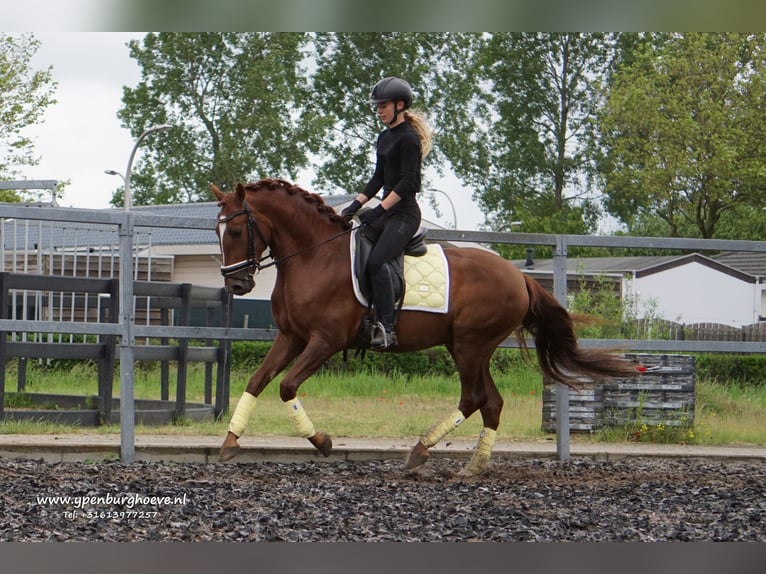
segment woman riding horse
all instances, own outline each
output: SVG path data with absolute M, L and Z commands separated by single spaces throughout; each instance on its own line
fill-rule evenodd
M 374 208 L 360 213 L 359 220 L 371 229 L 364 231 L 377 238 L 367 263 L 366 271 L 371 283 L 372 298 L 379 326 L 370 343 L 371 349 L 383 349 L 397 344 L 397 337 L 394 329 L 395 311 L 395 286 L 390 267 L 386 264 L 401 254 L 420 226 L 421 214 L 415 195 L 420 191 L 422 160 L 431 149 L 430 132 L 424 118 L 409 110 L 413 100 L 413 93 L 409 84 L 401 78 L 389 77 L 378 82 L 372 89 L 370 100 L 376 106 L 378 118 L 388 127 L 378 136 L 376 168 L 370 180 L 349 206 L 341 214 L 349 219 L 383 187 L 382 201 Z

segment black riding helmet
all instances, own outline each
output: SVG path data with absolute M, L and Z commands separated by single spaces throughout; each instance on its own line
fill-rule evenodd
M 411 106 L 413 99 L 413 93 L 410 84 L 405 80 L 395 77 L 387 77 L 376 83 L 372 90 L 370 97 L 371 103 L 376 104 L 388 101 L 404 101 L 404 108 L 401 110 L 395 110 L 394 119 L 402 112 Z

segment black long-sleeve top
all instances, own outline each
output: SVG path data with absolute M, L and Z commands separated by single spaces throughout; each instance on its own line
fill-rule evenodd
M 405 120 L 396 126 L 385 130 L 378 136 L 377 145 L 377 158 L 375 171 L 362 193 L 371 199 L 383 187 L 384 197 L 392 190 L 402 199 L 392 209 L 401 210 L 417 204 L 415 195 L 421 189 L 421 148 L 419 136 L 413 127 Z

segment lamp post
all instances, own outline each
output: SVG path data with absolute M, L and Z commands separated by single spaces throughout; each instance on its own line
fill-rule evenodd
M 133 159 L 140 144 L 145 137 L 152 133 L 171 129 L 173 126 L 166 124 L 162 124 L 153 126 L 147 129 L 137 138 L 130 154 L 125 174 L 123 178 L 124 184 L 124 205 L 125 211 L 129 211 L 132 206 L 132 200 L 130 186 L 131 174 Z M 104 172 L 113 175 L 117 173 L 111 170 Z
M 429 191 L 436 192 L 440 193 L 446 197 L 451 207 L 453 215 L 453 229 L 457 230 L 457 215 L 456 210 L 454 204 L 449 195 L 445 192 L 441 190 L 437 189 L 429 189 Z
M 151 133 L 171 129 L 170 125 L 163 124 L 149 127 L 137 139 L 131 152 L 124 177 L 124 198 L 125 216 L 119 228 L 120 239 L 119 304 L 120 322 L 123 326 L 119 346 L 120 380 L 120 415 L 121 457 L 123 462 L 132 463 L 135 457 L 135 441 L 134 366 L 135 353 L 134 318 L 133 261 L 133 215 L 129 213 L 131 206 L 130 179 L 133 160 L 138 147 L 144 138 Z M 110 175 L 119 174 L 112 169 L 104 172 Z

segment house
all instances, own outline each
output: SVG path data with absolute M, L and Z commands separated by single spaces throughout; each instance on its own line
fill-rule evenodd
M 715 258 L 693 253 L 680 256 L 567 258 L 567 289 L 570 294 L 583 287 L 596 285 L 613 290 L 616 295 L 633 304 L 638 318 L 648 315 L 684 324 L 701 323 L 716 323 L 738 327 L 760 321 L 764 304 L 764 296 L 761 276 L 738 267 L 743 262 L 732 256 Z M 514 262 L 525 273 L 539 280 L 548 290 L 553 288 L 553 260 L 534 261 L 529 256 L 526 261 Z

